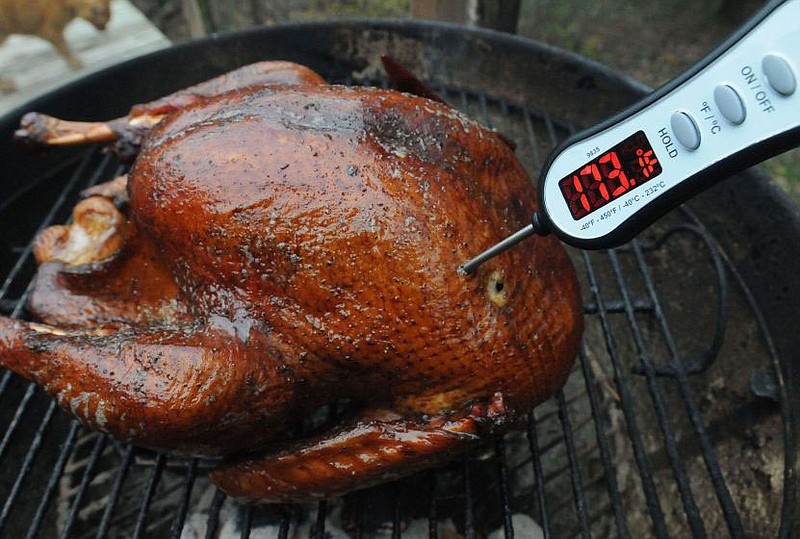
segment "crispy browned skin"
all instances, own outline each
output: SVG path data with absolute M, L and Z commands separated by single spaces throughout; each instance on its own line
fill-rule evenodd
M 219 95 L 232 90 L 246 88 L 251 86 L 284 85 L 325 84 L 325 80 L 314 71 L 305 66 L 291 62 L 281 61 L 265 61 L 246 65 L 206 81 L 175 92 L 167 96 L 148 103 L 133 106 L 130 111 L 129 118 L 135 118 L 145 115 L 161 115 L 184 108 L 205 98 Z
M 496 425 L 548 397 L 564 383 L 576 352 L 582 320 L 574 271 L 564 250 L 554 238 L 535 238 L 485 264 L 469 279 L 456 274 L 459 263 L 523 226 L 535 207 L 535 194 L 522 167 L 499 136 L 440 103 L 387 90 L 321 86 L 237 90 L 190 105 L 156 125 L 128 177 L 129 206 L 123 246 L 107 260 L 56 269 L 36 281 L 36 314 L 45 321 L 77 320 L 86 329 L 65 329 L 6 320 L 0 322 L 0 362 L 39 383 L 82 421 L 119 438 L 157 449 L 229 456 L 212 478 L 234 496 L 262 500 L 302 499 L 336 494 L 433 464 L 483 439 Z M 289 426 L 321 405 L 349 398 L 363 408 L 362 415 L 312 439 L 282 444 Z M 159 315 L 160 298 L 166 298 L 173 309 Z M 118 258 L 123 272 L 109 271 Z M 88 276 L 98 276 L 97 295 Z M 148 264 L 124 264 L 125 260 L 146 260 Z

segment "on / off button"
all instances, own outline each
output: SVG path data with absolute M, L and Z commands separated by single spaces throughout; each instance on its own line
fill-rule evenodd
M 694 119 L 688 113 L 681 111 L 677 111 L 672 114 L 670 121 L 672 131 L 679 143 L 689 150 L 695 150 L 699 147 L 701 139 L 700 132 Z
M 762 61 L 762 68 L 771 87 L 780 94 L 784 96 L 789 96 L 793 94 L 796 88 L 796 79 L 793 71 L 786 59 L 776 54 L 767 54 Z

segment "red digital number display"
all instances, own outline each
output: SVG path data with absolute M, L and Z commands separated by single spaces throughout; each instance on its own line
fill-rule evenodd
M 632 189 L 647 182 L 662 173 L 662 168 L 644 132 L 639 131 L 629 137 L 559 181 L 559 186 L 574 219 L 578 220 L 620 197 Z

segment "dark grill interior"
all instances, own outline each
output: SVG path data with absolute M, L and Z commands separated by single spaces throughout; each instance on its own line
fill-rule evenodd
M 205 479 L 210 462 L 174 458 L 127 446 L 82 428 L 35 387 L 4 371 L 0 383 L 0 533 L 13 537 L 250 537 L 340 537 L 343 532 L 354 537 L 534 537 L 531 518 L 541 526 L 545 537 L 598 537 L 771 536 L 789 531 L 793 496 L 792 459 L 791 407 L 782 378 L 784 366 L 754 292 L 698 213 L 686 206 L 670 214 L 632 243 L 608 252 L 571 252 L 582 283 L 586 328 L 583 347 L 566 387 L 538 408 L 501 441 L 440 469 L 316 505 L 251 507 L 236 505 Z M 25 179 L 0 202 L 0 307 L 5 316 L 26 317 L 24 304 L 35 271 L 30 243 L 38 229 L 67 220 L 80 191 L 124 171 L 114 158 L 94 149 L 58 152 L 47 170 Z M 546 154 L 574 129 L 569 121 L 494 94 L 491 88 L 478 92 L 442 82 L 437 88 L 452 105 L 516 140 L 520 157 L 534 178 Z M 351 83 L 350 70 L 338 69 L 325 57 L 329 80 Z M 18 154 L 16 160 L 36 160 L 35 156 Z

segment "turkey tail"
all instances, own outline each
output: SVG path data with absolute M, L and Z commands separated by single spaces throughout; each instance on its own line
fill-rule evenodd
M 395 90 L 427 98 L 442 103 L 446 103 L 443 99 L 416 76 L 413 72 L 389 55 L 382 55 L 381 59 L 390 82 L 390 87 Z

